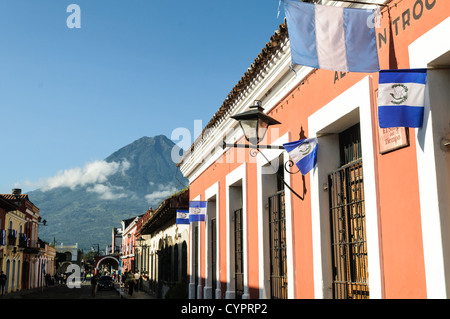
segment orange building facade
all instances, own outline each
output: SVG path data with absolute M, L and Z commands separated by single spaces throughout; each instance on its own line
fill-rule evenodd
M 380 299 L 403 298 L 448 298 L 450 291 L 450 195 L 450 145 L 450 66 L 450 0 L 392 0 L 380 7 L 381 24 L 376 27 L 378 52 L 381 69 L 428 68 L 428 73 L 424 125 L 419 129 L 408 128 L 380 129 L 377 116 L 378 74 L 344 73 L 291 65 L 290 46 L 286 25 L 281 25 L 207 125 L 200 136 L 177 164 L 190 183 L 190 200 L 207 201 L 207 214 L 205 222 L 190 223 L 189 272 L 190 276 L 189 295 L 191 299 L 230 298 L 256 299 L 261 298 L 328 299 L 337 298 L 363 298 Z M 284 149 L 263 149 L 259 152 L 246 148 L 223 147 L 223 142 L 245 144 L 238 122 L 229 117 L 247 110 L 256 100 L 260 101 L 267 114 L 281 123 L 270 127 L 265 138 L 260 144 L 276 146 L 308 137 L 317 137 L 319 146 L 316 168 L 304 176 L 288 165 L 290 158 Z M 327 5 L 348 6 L 346 2 L 323 1 Z M 276 172 L 280 173 L 296 195 L 277 178 Z

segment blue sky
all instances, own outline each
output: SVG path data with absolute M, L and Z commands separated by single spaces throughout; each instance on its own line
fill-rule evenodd
M 166 135 L 170 138 L 173 130 L 182 127 L 194 132 L 194 120 L 200 120 L 205 125 L 283 21 L 284 12 L 277 18 L 278 0 L 176 1 L 127 0 L 0 0 L 0 130 L 2 146 L 0 156 L 0 193 L 10 193 L 12 188 L 18 187 L 27 192 L 39 186 L 38 180 L 54 177 L 61 171 L 84 167 L 89 163 L 102 160 L 118 149 L 144 136 Z M 81 10 L 81 28 L 68 28 L 66 22 L 71 13 L 66 11 L 69 4 L 77 4 Z

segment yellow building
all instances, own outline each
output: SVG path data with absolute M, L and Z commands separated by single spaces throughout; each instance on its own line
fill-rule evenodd
M 3 255 L 1 268 L 7 277 L 5 288 L 5 292 L 7 293 L 21 290 L 23 259 L 23 250 L 25 246 L 23 244 L 23 233 L 26 221 L 25 214 L 17 210 L 7 212 L 5 218 L 6 244 L 3 249 Z
M 45 271 L 45 275 L 50 275 L 48 276 L 52 277 L 55 275 L 56 263 L 55 265 L 56 252 L 56 248 L 53 246 L 46 243 L 44 249 L 41 248 L 41 250 L 44 250 L 43 256 Z

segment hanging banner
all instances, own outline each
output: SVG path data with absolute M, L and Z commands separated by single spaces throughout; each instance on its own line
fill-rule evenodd
M 309 138 L 283 144 L 283 146 L 288 153 L 291 158 L 299 169 L 303 175 L 305 175 L 314 168 L 317 162 L 317 156 L 318 142 L 317 138 Z
M 418 128 L 422 127 L 424 114 L 425 98 L 425 93 L 427 77 L 427 69 L 407 69 L 405 70 L 381 70 L 379 76 L 378 101 L 378 115 L 380 128 L 405 127 L 409 127 Z
M 176 224 L 189 224 L 189 210 L 177 210 L 176 220 Z
M 189 204 L 189 222 L 192 222 L 205 221 L 206 209 L 206 201 L 191 201 Z
M 330 6 L 298 1 L 283 0 L 290 42 L 292 63 L 319 69 L 347 72 L 361 72 L 368 73 L 380 71 L 378 56 L 375 27 L 373 23 L 369 23 L 375 15 L 375 10 Z

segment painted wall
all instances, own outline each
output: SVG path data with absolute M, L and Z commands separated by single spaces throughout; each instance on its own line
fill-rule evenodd
M 266 113 L 283 123 L 260 144 L 277 144 L 285 135 L 291 141 L 321 133 L 337 133 L 356 121 L 361 123 L 364 154 L 367 201 L 370 280 L 371 298 L 426 298 L 433 294 L 429 284 L 433 278 L 427 266 L 428 250 L 424 251 L 424 245 L 429 235 L 424 233 L 423 187 L 419 183 L 419 172 L 422 168 L 417 159 L 422 148 L 419 129 L 408 129 L 410 146 L 380 155 L 376 103 L 378 74 L 362 74 L 312 70 L 299 74 L 295 79 L 287 68 L 282 78 L 291 80 L 278 81 L 263 98 L 271 108 Z M 233 276 L 230 267 L 229 186 L 226 179 L 246 163 L 242 177 L 245 181 L 246 241 L 246 279 L 249 298 L 267 297 L 264 252 L 260 242 L 264 240 L 264 204 L 259 196 L 264 178 L 259 175 L 262 165 L 246 151 L 242 153 L 240 149 L 227 149 L 225 153 L 210 165 L 202 164 L 203 171 L 190 178 L 190 197 L 205 200 L 205 190 L 218 182 L 218 255 L 220 290 L 218 297 L 225 298 Z M 325 222 L 322 213 L 321 193 L 323 172 L 319 170 L 303 177 L 299 174 L 287 176 L 291 187 L 304 196 L 300 199 L 288 192 L 290 209 L 288 218 L 289 222 L 289 294 L 289 298 L 330 298 L 327 284 L 330 280 L 327 260 Z M 381 24 L 377 31 L 381 69 L 410 68 L 410 46 L 422 36 L 450 17 L 450 2 L 443 0 L 404 0 L 391 2 L 389 12 L 383 8 Z M 200 246 L 200 277 L 206 278 L 206 246 L 203 240 Z M 442 227 L 439 220 L 449 221 L 448 202 L 437 208 L 437 226 Z M 436 116 L 448 118 L 448 108 L 431 106 Z M 331 113 L 334 105 L 344 108 L 348 106 L 348 113 L 336 114 L 334 123 Z M 441 92 L 449 81 L 448 74 L 443 74 L 438 81 Z M 284 92 L 275 103 L 269 104 L 274 94 L 270 91 Z M 438 167 L 448 167 L 448 156 L 444 154 Z M 450 178 L 440 179 L 438 189 L 445 188 Z M 323 142 L 331 147 L 335 141 L 324 135 Z M 442 250 L 433 253 L 448 261 L 448 256 Z M 446 296 L 446 278 L 438 296 Z M 431 45 L 441 46 L 442 38 L 435 38 Z M 448 95 L 443 94 L 438 100 L 448 102 Z M 448 123 L 444 120 L 440 130 L 448 129 Z M 200 238 L 205 238 L 206 233 L 203 225 Z M 444 228 L 441 236 L 448 236 L 449 230 Z M 447 270 L 442 266 L 440 271 L 443 278 Z M 327 154 L 328 150 L 319 151 L 319 156 Z M 329 109 L 328 115 L 322 112 Z

